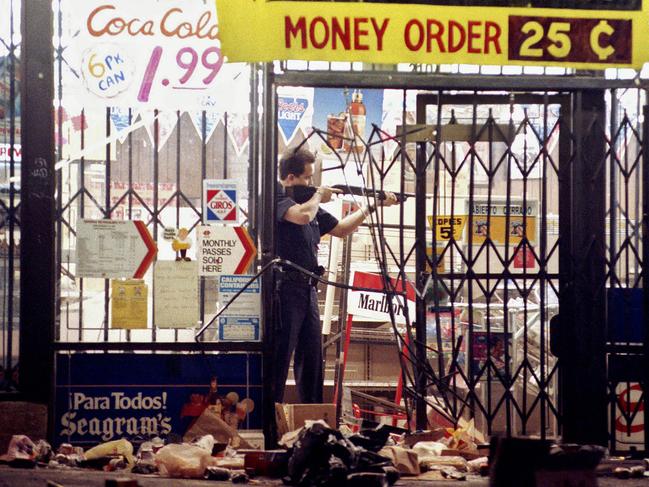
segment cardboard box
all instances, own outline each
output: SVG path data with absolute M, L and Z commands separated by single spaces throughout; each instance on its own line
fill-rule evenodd
M 336 428 L 336 406 L 332 404 L 277 404 L 275 405 L 276 415 L 276 419 L 279 437 L 286 433 L 300 428 L 304 426 L 306 420 L 324 420 L 331 428 Z

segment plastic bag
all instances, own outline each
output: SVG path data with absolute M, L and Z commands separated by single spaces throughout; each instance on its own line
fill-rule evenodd
M 85 456 L 86 460 L 93 460 L 105 457 L 117 455 L 122 455 L 130 467 L 134 466 L 133 445 L 127 440 L 123 438 L 121 439 L 108 442 L 98 445 L 85 452 Z
M 24 435 L 13 435 L 12 437 L 6 454 L 1 456 L 0 459 L 7 462 L 18 459 L 23 460 L 33 460 L 36 458 L 35 445 L 30 438 Z
M 155 456 L 155 461 L 160 471 L 161 475 L 165 476 L 187 478 L 202 478 L 207 467 L 216 465 L 216 460 L 207 451 L 200 447 L 187 444 L 171 444 L 164 447 L 157 452 Z

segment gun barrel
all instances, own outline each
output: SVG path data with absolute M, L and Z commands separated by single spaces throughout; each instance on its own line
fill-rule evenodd
M 369 189 L 361 187 L 355 186 L 350 186 L 342 184 L 332 186 L 332 188 L 337 189 L 341 191 L 345 194 L 351 194 L 359 196 L 363 196 L 365 195 L 374 197 L 374 196 L 380 200 L 385 199 L 385 191 L 381 190 Z M 413 193 L 407 193 L 393 192 L 397 198 L 398 201 L 405 201 L 408 197 L 413 197 L 416 195 Z

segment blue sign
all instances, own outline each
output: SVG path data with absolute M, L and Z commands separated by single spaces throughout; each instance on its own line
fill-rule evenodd
M 260 339 L 259 328 L 260 330 L 259 318 L 253 317 L 240 317 L 227 316 L 219 318 L 219 340 L 224 341 L 257 341 Z
M 244 404 L 248 412 L 242 420 L 239 413 L 238 429 L 262 429 L 261 409 L 262 389 L 261 355 L 251 353 L 217 354 L 58 354 L 56 358 L 55 433 L 55 445 L 65 442 L 91 445 L 122 438 L 139 442 L 159 435 L 163 439 L 172 433 L 181 436 L 209 405 L 209 401 L 215 396 L 234 399 L 233 410 L 237 408 L 237 403 Z M 210 390 L 213 376 L 217 378 L 216 393 Z M 232 416 L 226 420 L 231 424 Z
M 309 100 L 305 98 L 278 97 L 278 124 L 282 135 L 286 143 L 288 145 L 295 135 L 298 127 L 309 106 Z

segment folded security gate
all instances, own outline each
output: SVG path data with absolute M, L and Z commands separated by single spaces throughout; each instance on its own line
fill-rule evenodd
M 620 288 L 636 288 L 643 300 L 639 201 L 641 197 L 641 138 L 633 116 L 619 110 L 615 91 L 591 90 L 563 93 L 517 94 L 426 94 L 417 96 L 417 131 L 407 137 L 416 142 L 417 214 L 416 218 L 417 288 L 426 291 L 417 298 L 416 330 L 417 356 L 413 396 L 427 399 L 417 401 L 417 425 L 424 428 L 427 406 L 457 421 L 473 417 L 481 432 L 548 437 L 562 436 L 564 440 L 608 444 L 615 448 L 615 427 L 623 423 L 636 432 L 644 398 L 640 384 L 645 378 L 629 375 L 628 347 L 636 351 L 634 364 L 645 363 L 641 353 L 642 337 L 634 344 L 612 332 L 617 316 L 629 316 L 629 298 L 614 310 L 606 305 Z M 635 380 L 634 400 L 621 398 L 619 383 L 630 385 Z M 630 328 L 630 320 L 617 319 Z

